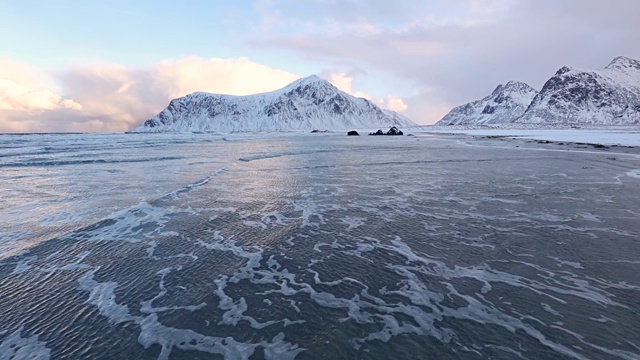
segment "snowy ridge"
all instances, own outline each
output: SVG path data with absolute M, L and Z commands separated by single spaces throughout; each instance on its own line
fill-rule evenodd
M 513 81 L 497 87 L 492 94 L 484 98 L 455 108 L 435 125 L 441 126 L 506 124 L 510 123 L 529 124 L 533 126 L 548 125 L 629 125 L 640 124 L 640 61 L 621 56 L 616 58 L 603 69 L 591 70 L 574 69 L 565 66 L 558 70 L 553 77 L 546 82 L 539 93 L 526 84 Z
M 622 125 L 640 124 L 640 61 L 624 57 L 617 57 L 605 69 L 593 70 L 585 70 L 563 67 L 557 71 L 555 75 L 546 82 L 539 94 L 535 97 L 524 115 L 515 121 L 519 123 L 545 124 L 554 123 L 577 124 Z
M 513 121 L 524 114 L 528 106 L 537 94 L 537 91 L 530 86 L 524 83 L 515 81 L 511 81 L 504 85 L 498 85 L 494 91 L 487 97 L 456 107 L 435 125 L 495 124 L 502 123 L 508 123 Z
M 246 96 L 237 96 L 197 92 L 171 101 L 168 107 L 158 114 L 133 130 L 133 132 L 207 132 L 216 131 L 223 132 L 246 131 L 337 129 L 369 128 L 395 126 L 416 126 L 411 120 L 395 112 L 381 109 L 366 99 L 354 97 L 339 90 L 327 81 L 313 75 L 298 80 L 276 91 Z

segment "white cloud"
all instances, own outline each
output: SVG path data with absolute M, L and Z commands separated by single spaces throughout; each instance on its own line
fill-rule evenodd
M 640 59 L 640 24 L 637 20 L 640 4 L 639 0 L 617 0 L 614 7 L 610 2 L 591 0 L 438 0 L 429 1 L 403 0 L 391 2 L 379 0 L 363 1 L 314 1 L 305 9 L 291 6 L 292 0 L 272 2 L 271 11 L 279 14 L 281 22 L 269 32 L 253 34 L 252 44 L 272 49 L 298 52 L 304 58 L 342 68 L 360 68 L 413 84 L 412 92 L 429 89 L 422 97 L 407 99 L 405 114 L 420 123 L 433 123 L 441 117 L 443 106 L 448 108 L 486 96 L 499 84 L 512 80 L 524 81 L 539 89 L 563 64 L 580 68 L 596 68 L 606 66 L 615 56 L 623 55 Z M 373 31 L 353 31 L 358 24 L 372 24 Z M 424 113 L 414 115 L 417 109 L 425 109 Z M 323 28 L 331 23 L 329 31 Z
M 396 97 L 392 96 L 388 96 L 386 100 L 386 108 L 398 112 L 403 112 L 408 109 L 408 105 L 407 104 L 403 99 Z
M 72 66 L 62 71 L 50 74 L 46 72 L 15 61 L 11 62 L 14 69 L 19 69 L 14 77 L 0 82 L 0 132 L 55 131 L 127 131 L 159 112 L 174 98 L 198 91 L 243 95 L 274 90 L 282 87 L 298 78 L 295 74 L 254 62 L 246 58 L 228 59 L 207 59 L 193 56 L 177 60 L 167 60 L 147 68 L 132 68 L 117 64 L 99 63 L 82 66 Z M 48 83 L 55 81 L 67 96 L 62 98 Z M 1 78 L 7 74 L 0 73 Z
M 326 78 L 326 80 L 330 82 L 340 90 L 355 96 L 352 91 L 353 77 L 343 72 L 338 72 L 326 71 L 321 74 L 321 76 Z
M 97 63 L 81 66 L 73 66 L 57 73 L 49 73 L 22 63 L 12 62 L 15 75 L 13 79 L 0 80 L 0 132 L 51 132 L 56 131 L 99 132 L 128 131 L 165 108 L 170 100 L 197 91 L 237 95 L 246 95 L 275 90 L 284 86 L 299 78 L 296 74 L 254 62 L 246 58 L 224 59 L 216 58 L 208 59 L 192 56 L 176 60 L 166 60 L 147 68 L 132 68 L 117 64 Z M 353 89 L 354 76 L 362 74 L 326 71 L 323 76 L 340 89 L 355 96 L 366 98 L 384 108 L 402 112 L 406 111 L 408 107 L 406 100 L 396 96 L 376 97 L 364 92 Z M 64 98 L 56 92 L 56 87 L 46 85 L 54 80 L 68 96 Z
M 41 110 L 71 109 L 76 110 L 81 110 L 82 106 L 73 100 L 64 98 L 53 88 L 45 84 L 49 80 L 47 74 L 25 64 L 7 59 L 0 59 L 0 110 L 34 111 Z
M 339 89 L 354 96 L 367 99 L 379 106 L 383 108 L 398 112 L 404 112 L 408 109 L 408 105 L 404 99 L 392 95 L 388 95 L 384 98 L 375 97 L 365 92 L 353 90 L 353 84 L 354 76 L 351 75 L 344 72 L 325 71 L 320 75 L 323 77 Z
M 246 95 L 275 90 L 288 84 L 300 77 L 287 71 L 272 68 L 265 65 L 256 63 L 244 57 L 233 59 L 203 59 L 196 56 L 192 56 L 175 61 L 163 61 L 153 69 L 157 82 L 171 87 L 170 97 L 178 97 L 195 91 L 199 91 L 237 95 Z

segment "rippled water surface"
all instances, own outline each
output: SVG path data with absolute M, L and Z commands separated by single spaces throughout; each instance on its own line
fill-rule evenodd
M 0 135 L 0 358 L 110 359 L 640 359 L 640 159 L 637 155 L 549 146 L 516 147 L 499 141 L 425 136 L 383 137 L 348 137 L 336 134 L 220 135 L 203 134 L 121 135 Z

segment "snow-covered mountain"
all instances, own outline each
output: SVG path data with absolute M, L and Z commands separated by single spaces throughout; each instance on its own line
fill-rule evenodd
M 245 96 L 237 96 L 197 92 L 171 101 L 168 107 L 132 131 L 135 132 L 169 132 L 218 131 L 223 132 L 242 131 L 291 130 L 373 128 L 395 126 L 416 126 L 414 122 L 395 112 L 382 109 L 364 98 L 357 98 L 339 90 L 327 81 L 313 75 L 298 80 L 281 89 L 271 92 Z
M 582 70 L 563 67 L 557 71 L 553 77 L 547 81 L 540 92 L 534 99 L 523 116 L 515 121 L 519 123 L 546 124 L 582 124 L 619 125 L 636 124 L 640 123 L 640 61 L 624 57 L 618 57 L 603 69 L 595 70 Z
M 465 125 L 469 124 L 476 125 L 487 124 L 508 123 L 513 121 L 523 115 L 529 105 L 538 92 L 530 86 L 524 83 L 516 81 L 511 81 L 504 85 L 498 85 L 494 91 L 487 97 L 457 107 L 452 110 L 435 125 Z

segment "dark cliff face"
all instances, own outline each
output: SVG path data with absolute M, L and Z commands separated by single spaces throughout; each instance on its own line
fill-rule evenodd
M 561 106 L 564 104 L 569 104 L 581 106 L 591 102 L 600 107 L 610 105 L 610 101 L 614 100 L 615 94 L 612 87 L 608 87 L 604 85 L 601 77 L 596 74 L 588 73 L 581 73 L 569 76 L 562 76 L 563 74 L 555 76 L 546 83 L 541 92 L 543 94 L 550 94 L 548 104 L 552 106 Z

